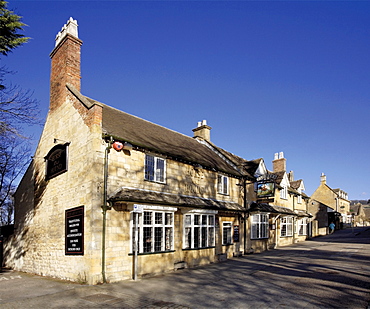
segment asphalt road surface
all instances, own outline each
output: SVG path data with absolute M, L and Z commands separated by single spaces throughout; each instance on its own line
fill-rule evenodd
M 258 254 L 248 255 L 223 262 L 202 267 L 181 270 L 163 275 L 145 279 L 93 286 L 83 285 L 7 270 L 0 274 L 0 308 L 195 308 L 345 308 L 370 308 L 370 228 L 362 228 L 340 230 L 331 235 L 319 237 L 303 242 Z

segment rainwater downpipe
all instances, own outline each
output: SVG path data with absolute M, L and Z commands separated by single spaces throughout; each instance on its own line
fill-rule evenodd
M 103 283 L 107 283 L 106 279 L 105 268 L 105 263 L 106 255 L 105 257 L 106 252 L 105 248 L 106 238 L 106 216 L 107 210 L 111 208 L 108 206 L 107 193 L 108 171 L 108 165 L 109 153 L 113 143 L 113 139 L 111 136 L 107 146 L 105 150 L 104 165 L 104 177 L 103 182 L 104 180 L 103 193 L 103 203 L 102 208 L 103 220 L 102 225 L 103 223 L 102 230 L 102 277 Z

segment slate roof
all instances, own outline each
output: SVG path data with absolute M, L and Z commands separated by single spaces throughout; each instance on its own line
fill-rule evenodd
M 249 209 L 249 212 L 253 212 L 270 213 L 276 214 L 291 215 L 297 216 L 297 215 L 294 211 L 289 208 L 279 206 L 271 205 L 264 203 L 259 203 L 256 202 L 252 203 Z
M 241 176 L 240 172 L 229 164 L 219 155 L 204 144 L 199 142 L 194 138 L 182 134 L 124 112 L 107 105 L 94 100 L 83 95 L 71 85 L 67 85 L 68 89 L 88 108 L 96 104 L 102 106 L 102 124 L 103 134 L 111 135 L 118 140 L 128 142 L 134 146 L 152 152 L 161 154 L 177 160 L 192 164 L 199 164 L 204 168 L 222 172 L 238 177 Z
M 243 211 L 245 210 L 242 206 L 237 203 L 233 202 L 222 201 L 213 199 L 196 197 L 191 196 L 146 190 L 131 188 L 125 188 L 123 187 L 117 192 L 109 199 L 113 203 L 117 201 L 134 202 L 140 203 L 141 202 L 157 204 L 164 205 L 172 205 L 188 207 L 194 207 L 206 209 L 219 210 L 226 210 Z

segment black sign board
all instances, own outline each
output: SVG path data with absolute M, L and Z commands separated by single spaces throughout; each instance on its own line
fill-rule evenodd
M 68 167 L 68 147 L 69 143 L 67 143 L 63 145 L 60 144 L 53 147 L 45 158 L 46 162 L 46 178 L 47 180 L 57 176 L 67 171 Z
M 235 244 L 235 242 L 239 242 L 240 241 L 239 238 L 239 225 L 234 225 L 233 241 Z
M 73 208 L 65 211 L 65 255 L 84 255 L 84 206 Z

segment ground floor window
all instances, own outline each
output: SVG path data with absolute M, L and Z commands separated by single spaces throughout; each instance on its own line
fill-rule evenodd
M 204 248 L 211 247 L 215 245 L 215 213 L 197 213 L 186 213 L 184 216 L 184 228 L 183 247 L 186 249 L 191 249 Z
M 152 206 L 138 214 L 132 213 L 132 241 L 135 242 L 135 234 L 136 218 L 138 218 L 137 226 L 138 228 L 138 238 L 137 240 L 139 253 L 146 253 L 170 251 L 173 250 L 174 228 L 174 210 L 168 207 L 167 210 L 160 207 Z M 133 242 L 132 248 L 135 247 Z
M 298 235 L 304 236 L 307 235 L 307 218 L 302 218 L 297 221 L 298 231 Z
M 223 222 L 222 230 L 223 238 L 222 244 L 225 245 L 232 244 L 232 222 Z
M 293 236 L 293 217 L 284 217 L 282 218 L 281 219 L 281 235 L 282 237 L 289 236 Z
M 268 220 L 269 214 L 253 214 L 251 218 L 251 239 L 255 239 L 268 238 Z

